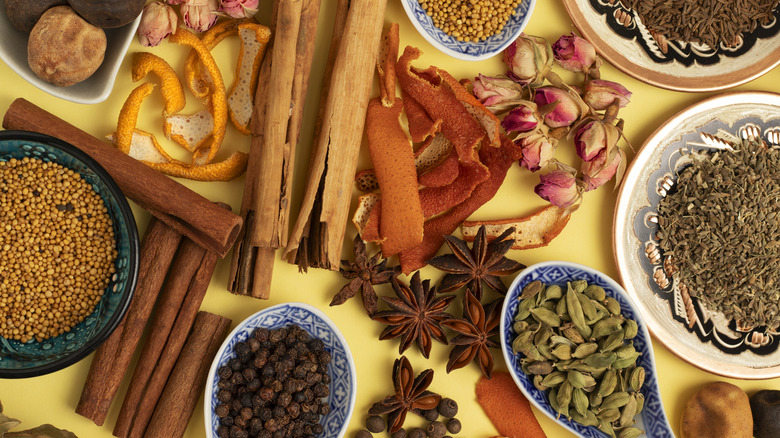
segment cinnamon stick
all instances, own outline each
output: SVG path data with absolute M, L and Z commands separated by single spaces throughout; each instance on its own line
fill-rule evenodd
M 77 413 L 90 419 L 98 425 L 102 425 L 142 335 L 147 320 L 151 312 L 182 236 L 163 222 L 152 218 L 142 243 L 140 254 L 138 282 L 129 308 L 123 320 L 107 340 L 95 352 L 79 402 L 76 409 Z
M 155 438 L 163 437 L 168 438 L 182 437 L 204 388 L 211 363 L 228 332 L 231 321 L 221 316 L 205 312 L 198 312 L 193 328 L 170 376 L 144 436 Z
M 137 408 L 159 357 L 167 341 L 174 322 L 197 271 L 201 266 L 207 251 L 189 239 L 184 239 L 181 243 L 163 291 L 158 300 L 154 316 L 150 325 L 149 333 L 135 367 L 129 387 L 125 395 L 113 432 L 115 436 L 123 438 L 128 436 Z
M 298 264 L 303 271 L 310 266 L 338 270 L 341 255 L 352 192 L 351 188 L 362 138 L 366 111 L 372 86 L 373 70 L 376 63 L 387 0 L 352 0 L 339 2 L 338 8 L 346 11 L 343 27 L 336 27 L 331 48 L 333 54 L 334 45 L 338 44 L 323 91 L 328 93 L 321 103 L 321 111 L 315 136 L 315 148 L 309 168 L 309 176 L 302 206 L 284 255 L 289 262 Z M 337 38 L 335 33 L 343 33 L 343 37 Z M 337 11 L 337 22 L 342 19 Z
M 127 435 L 129 437 L 139 437 L 143 436 L 167 381 L 196 318 L 214 272 L 217 259 L 216 255 L 210 252 L 206 252 L 188 286 L 188 290 L 172 325 L 163 349 L 154 363 L 154 368 L 143 388 L 143 392 L 134 412 L 132 423 Z
M 274 43 L 261 72 L 259 81 L 268 83 L 265 90 L 258 89 L 252 123 L 254 133 L 251 146 L 242 209 L 244 221 L 244 234 L 237 244 L 232 261 L 228 289 L 235 293 L 266 299 L 270 297 L 270 285 L 276 248 L 287 246 L 292 183 L 296 147 L 301 129 L 303 112 L 314 53 L 321 0 L 277 0 L 274 5 L 272 28 L 278 28 L 274 33 Z
M 215 205 L 210 201 L 181 184 L 121 152 L 102 141 L 20 97 L 11 104 L 3 119 L 3 128 L 32 131 L 50 135 L 71 144 L 94 158 L 113 178 L 124 194 L 173 229 L 222 257 L 226 255 L 237 238 L 242 221 L 240 217 Z

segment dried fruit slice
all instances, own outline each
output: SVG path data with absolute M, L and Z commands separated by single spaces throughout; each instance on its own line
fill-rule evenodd
M 176 73 L 170 65 L 162 58 L 149 52 L 138 52 L 133 55 L 132 70 L 132 80 L 136 82 L 147 76 L 150 72 L 156 74 L 160 81 L 160 89 L 165 105 L 163 114 L 168 115 L 177 113 L 183 109 L 186 103 L 183 86 Z
M 192 115 L 178 114 L 171 115 L 165 118 L 163 128 L 165 136 L 180 145 L 185 149 L 191 152 L 195 152 L 205 145 L 214 129 L 214 119 L 210 111 L 203 110 Z
M 240 48 L 235 79 L 228 93 L 228 106 L 230 119 L 235 127 L 242 133 L 247 135 L 251 133 L 248 126 L 253 112 L 253 101 L 259 72 L 263 56 L 270 38 L 270 28 L 256 23 L 249 22 L 238 25 L 238 33 L 240 40 Z
M 133 132 L 129 151 L 128 155 L 139 160 L 147 162 L 156 163 L 181 162 L 172 158 L 162 147 L 156 139 L 153 134 L 135 128 Z M 113 133 L 105 137 L 116 147 L 116 133 Z
M 485 225 L 488 238 L 492 239 L 500 235 L 510 227 L 514 227 L 515 231 L 509 237 L 515 240 L 512 249 L 530 249 L 545 246 L 562 231 L 572 215 L 566 213 L 565 209 L 550 205 L 525 217 L 486 221 L 466 221 L 460 226 L 465 240 L 472 242 L 481 225 Z
M 229 181 L 241 175 L 246 169 L 248 155 L 242 152 L 233 152 L 225 161 L 210 163 L 205 165 L 195 166 L 179 163 L 156 163 L 144 162 L 149 166 L 169 176 L 185 178 L 198 181 Z
M 152 93 L 155 85 L 147 82 L 140 85 L 132 91 L 124 103 L 119 115 L 116 136 L 116 148 L 126 154 L 130 151 L 134 130 L 137 122 L 140 106 L 144 99 Z

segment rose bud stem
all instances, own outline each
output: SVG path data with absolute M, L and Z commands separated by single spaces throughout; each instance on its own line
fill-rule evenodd
M 557 127 L 559 128 L 554 128 L 549 131 L 548 136 L 548 137 L 556 139 L 560 139 L 564 137 L 567 133 L 569 131 L 569 127 Z
M 603 120 L 606 123 L 612 123 L 617 117 L 619 110 L 619 99 L 616 98 L 607 108 L 604 115 Z

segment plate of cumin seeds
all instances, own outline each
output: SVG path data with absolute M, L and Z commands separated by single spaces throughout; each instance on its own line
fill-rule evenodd
M 746 379 L 774 378 L 780 376 L 780 203 L 780 94 L 761 92 L 724 93 L 703 101 L 680 112 L 656 130 L 638 152 L 628 169 L 618 196 L 613 223 L 613 249 L 622 285 L 636 303 L 652 335 L 681 358 L 707 371 L 727 377 Z
M 777 0 L 735 0 L 726 2 L 721 0 L 562 0 L 573 22 L 583 36 L 594 44 L 600 55 L 627 74 L 652 85 L 672 90 L 701 92 L 720 90 L 739 85 L 761 76 L 780 63 L 780 10 Z

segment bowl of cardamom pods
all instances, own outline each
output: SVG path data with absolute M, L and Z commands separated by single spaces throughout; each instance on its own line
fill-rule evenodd
M 659 390 L 650 335 L 631 299 L 618 283 L 605 274 L 584 265 L 561 261 L 550 261 L 529 266 L 514 280 L 505 299 L 500 327 L 501 346 L 508 369 L 518 387 L 532 404 L 563 427 L 579 437 L 674 437 L 665 413 Z

